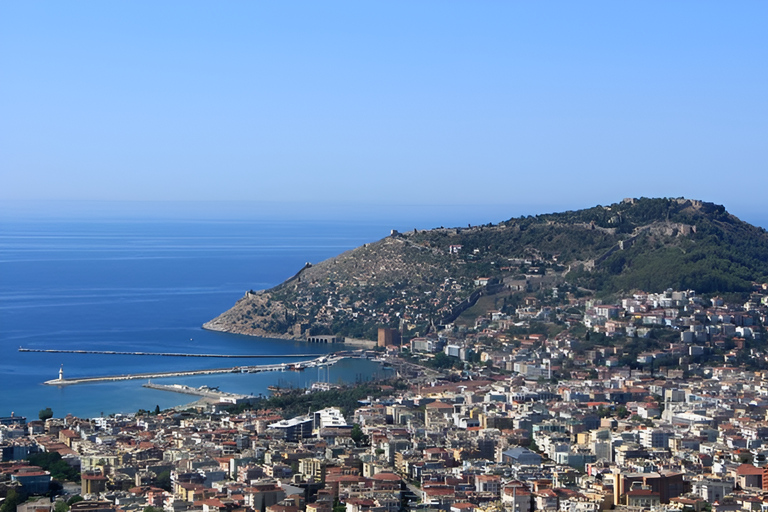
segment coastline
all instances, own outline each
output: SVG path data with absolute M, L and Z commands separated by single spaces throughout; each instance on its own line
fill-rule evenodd
M 203 324 L 201 328 L 208 331 L 217 332 L 228 334 L 235 334 L 255 337 L 268 338 L 297 341 L 306 341 L 305 339 L 287 334 L 268 332 L 262 329 L 236 329 L 221 327 L 213 323 L 218 319 L 214 319 Z
M 254 337 L 287 340 L 302 342 L 307 342 L 306 337 L 299 337 L 283 333 L 278 333 L 268 332 L 258 328 L 245 330 L 241 329 L 234 329 L 213 324 L 219 317 L 203 324 L 201 328 L 208 331 L 217 332 L 228 334 L 234 334 Z M 343 342 L 337 344 L 340 346 L 351 346 L 366 348 L 373 348 L 377 346 L 377 341 L 345 337 Z
M 364 225 L 302 223 L 268 222 L 195 222 L 111 220 L 89 218 L 28 222 L 23 219 L 7 223 L 2 237 L 8 279 L 3 280 L 3 306 L 13 309 L 0 333 L 0 384 L 8 391 L 0 399 L 0 415 L 13 412 L 35 418 L 41 408 L 50 406 L 57 416 L 69 413 L 83 417 L 148 410 L 158 404 L 165 409 L 190 401 L 190 397 L 143 389 L 141 380 L 92 381 L 81 385 L 42 385 L 46 380 L 55 379 L 62 364 L 66 377 L 168 372 L 272 362 L 290 363 L 303 360 L 289 354 L 315 352 L 314 356 L 345 349 L 345 343 L 338 346 L 310 344 L 304 339 L 277 333 L 261 333 L 266 339 L 254 338 L 255 332 L 234 332 L 205 323 L 230 307 L 249 288 L 270 288 L 310 260 L 320 261 L 371 240 L 384 228 Z M 373 365 L 344 362 L 330 370 L 242 374 L 213 372 L 165 380 L 195 386 L 207 385 L 238 393 L 266 393 L 268 385 L 309 386 L 313 380 L 355 382 L 378 370 Z M 183 358 L 100 354 L 95 351 L 242 354 L 287 355 L 284 359 L 245 360 L 230 359 L 219 365 L 211 358 Z M 19 345 L 33 349 L 60 349 L 74 352 L 18 352 Z

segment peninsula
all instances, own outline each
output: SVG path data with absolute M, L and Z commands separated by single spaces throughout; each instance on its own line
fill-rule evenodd
M 393 230 L 390 235 L 314 265 L 309 264 L 283 283 L 269 290 L 249 291 L 230 309 L 202 326 L 206 329 L 250 335 L 299 339 L 322 335 L 376 340 L 378 328 L 387 327 L 405 337 L 423 336 L 436 331 L 474 326 L 477 320 L 495 311 L 502 316 L 525 305 L 526 297 L 544 293 L 561 297 L 614 297 L 636 290 L 651 292 L 692 289 L 703 294 L 730 293 L 749 294 L 755 281 L 768 280 L 768 235 L 765 230 L 741 221 L 717 204 L 681 198 L 641 198 L 575 211 L 514 218 L 495 224 L 398 232 Z

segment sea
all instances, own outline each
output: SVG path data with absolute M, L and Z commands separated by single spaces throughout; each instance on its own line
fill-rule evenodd
M 288 354 L 321 354 L 337 350 L 340 346 L 203 331 L 201 325 L 231 307 L 247 291 L 271 288 L 297 272 L 307 262 L 315 263 L 390 234 L 390 230 L 423 229 L 499 221 L 525 213 L 526 207 L 438 207 L 374 210 L 364 207 L 322 215 L 323 209 L 304 208 L 300 213 L 285 208 L 237 209 L 208 203 L 169 208 L 140 204 L 121 209 L 108 205 L 97 208 L 19 208 L 0 211 L 0 417 L 13 415 L 36 419 L 40 410 L 50 406 L 56 416 L 92 417 L 179 406 L 195 401 L 193 396 L 145 388 L 143 380 L 116 381 L 60 386 L 43 385 L 45 381 L 57 378 L 61 368 L 65 378 L 216 368 L 297 361 Z M 252 395 L 269 395 L 268 386 L 304 388 L 315 382 L 354 383 L 389 375 L 377 362 L 345 359 L 331 367 L 294 372 L 234 373 L 152 379 L 152 383 L 218 387 L 221 391 Z M 230 359 L 70 353 L 19 352 L 20 347 L 27 349 L 253 355 L 273 356 L 262 359 L 242 358 Z
M 307 262 L 315 263 L 388 235 L 391 229 L 431 228 L 448 219 L 473 218 L 472 212 L 453 210 L 453 214 L 431 208 L 395 214 L 385 209 L 374 212 L 362 206 L 351 211 L 321 215 L 322 209 L 305 208 L 302 213 L 272 208 L 243 211 L 209 204 L 167 208 L 141 204 L 122 209 L 110 207 L 18 208 L 0 214 L 0 417 L 13 415 L 36 419 L 41 409 L 50 407 L 57 418 L 69 414 L 86 417 L 168 408 L 193 402 L 197 397 L 142 387 L 144 380 L 114 381 L 64 386 L 43 385 L 45 381 L 58 378 L 60 368 L 66 378 L 229 367 L 298 361 L 287 354 L 321 354 L 337 350 L 341 347 L 205 331 L 201 325 L 231 307 L 246 291 L 271 288 L 297 272 Z M 267 396 L 269 386 L 304 388 L 315 382 L 354 383 L 389 375 L 378 363 L 362 360 L 344 360 L 330 367 L 294 372 L 234 373 L 152 379 L 152 383 L 218 387 L 220 391 Z M 241 358 L 233 359 L 68 353 L 19 352 L 23 349 L 253 355 L 275 356 L 263 359 Z
M 374 239 L 377 230 L 367 225 L 352 224 L 331 226 L 302 222 L 241 222 L 127 221 L 71 220 L 4 223 L 0 240 L 2 278 L 0 284 L 0 416 L 23 415 L 36 420 L 39 410 L 50 406 L 57 416 L 70 413 L 80 417 L 171 407 L 195 400 L 191 396 L 143 388 L 144 380 L 106 382 L 58 387 L 42 384 L 57 377 L 61 367 L 66 378 L 160 371 L 213 368 L 294 361 L 286 358 L 237 359 L 19 352 L 18 348 L 247 355 L 326 353 L 340 347 L 203 331 L 201 325 L 232 306 L 247 290 L 272 287 L 299 270 L 307 261 L 316 262 Z M 374 362 L 345 360 L 324 370 L 218 375 L 155 379 L 155 383 L 217 386 L 223 391 L 248 394 L 268 394 L 267 386 L 306 387 L 314 381 L 347 382 L 371 378 L 383 371 Z

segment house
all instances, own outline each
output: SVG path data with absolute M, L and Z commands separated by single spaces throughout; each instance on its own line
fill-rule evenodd
M 741 464 L 736 469 L 736 485 L 742 489 L 751 488 L 756 488 L 761 489 L 763 486 L 763 474 L 764 472 L 762 468 L 758 468 L 751 464 Z
M 660 496 L 658 492 L 654 492 L 649 487 L 644 486 L 641 488 L 632 488 L 626 495 L 626 505 L 629 507 L 636 507 L 644 509 L 656 509 L 660 504 Z

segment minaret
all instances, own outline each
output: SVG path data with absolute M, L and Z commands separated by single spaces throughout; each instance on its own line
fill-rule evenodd
M 63 364 L 62 364 L 59 371 L 59 376 L 58 380 L 63 380 Z

